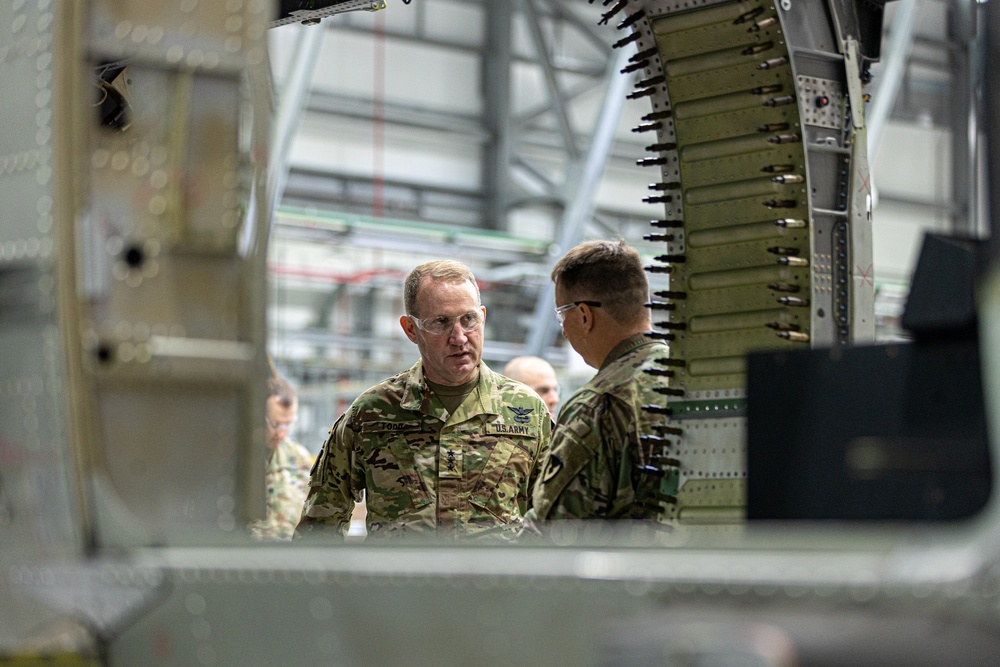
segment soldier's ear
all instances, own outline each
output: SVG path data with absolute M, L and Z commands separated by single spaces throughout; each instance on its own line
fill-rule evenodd
M 406 315 L 401 315 L 399 322 L 402 329 L 411 342 L 417 343 L 415 332 L 416 327 L 411 318 Z
M 595 316 L 594 309 L 586 303 L 583 303 L 578 306 L 581 316 L 581 326 L 584 332 L 589 332 L 595 327 Z

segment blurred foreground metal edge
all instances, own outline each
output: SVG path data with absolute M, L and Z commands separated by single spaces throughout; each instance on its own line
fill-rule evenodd
M 263 261 L 267 128 L 270 118 L 264 39 L 271 9 L 264 1 L 159 3 L 103 0 L 41 0 L 0 4 L 0 72 L 19 92 L 0 101 L 8 127 L 0 137 L 0 341 L 0 624 L 0 663 L 175 665 L 296 664 L 803 665 L 992 664 L 1000 651 L 1000 512 L 995 496 L 980 515 L 963 523 L 930 526 L 760 525 L 720 522 L 721 529 L 648 534 L 638 525 L 558 524 L 546 538 L 504 547 L 411 540 L 383 544 L 253 543 L 242 529 L 262 505 L 255 462 L 261 435 L 251 431 L 265 373 Z M 847 113 L 820 119 L 835 140 L 826 152 L 807 142 L 774 142 L 794 164 L 809 165 L 808 184 L 769 180 L 775 202 L 811 200 L 808 232 L 827 224 L 824 241 L 802 235 L 800 255 L 773 253 L 775 267 L 800 268 L 778 258 L 833 253 L 836 230 L 844 220 L 853 264 L 870 256 L 863 203 L 836 193 L 857 190 L 864 140 L 841 146 L 847 120 L 857 133 L 859 117 Z M 708 12 L 749 16 L 740 29 L 758 26 L 791 62 L 815 48 L 802 46 L 807 35 L 836 35 L 829 54 L 850 41 L 851 28 L 831 24 L 853 5 L 847 2 L 628 2 L 602 9 L 645 29 L 698 30 Z M 711 249 L 714 236 L 691 221 L 716 196 L 697 183 L 697 160 L 686 161 L 680 121 L 674 147 L 655 151 L 677 161 L 685 204 L 663 219 L 684 219 L 686 241 L 668 240 L 664 267 L 688 252 L 678 278 L 695 284 L 719 272 L 697 256 L 698 231 Z M 827 345 L 868 336 L 862 274 L 851 272 L 846 332 L 837 326 L 836 259 L 831 257 L 828 316 L 782 303 L 778 314 Z M 1000 340 L 1000 274 L 993 272 L 981 291 L 981 341 Z M 738 368 L 713 362 L 716 371 L 678 385 L 690 392 L 740 391 Z M 841 103 L 858 94 L 844 62 L 863 55 L 813 56 L 837 71 L 823 92 Z M 720 462 L 706 460 L 707 480 L 727 477 L 738 519 L 742 456 Z M 684 87 L 669 69 L 698 64 L 679 54 L 654 89 L 679 113 Z M 987 346 L 982 351 L 987 396 L 1000 397 L 1000 357 Z M 813 85 L 786 72 L 762 87 Z M 677 350 L 699 360 L 696 330 Z M 648 67 L 659 68 L 672 45 L 663 39 Z M 811 123 L 798 114 L 768 137 Z M 989 411 L 994 460 L 1000 421 Z M 112 104 L 119 97 L 130 102 L 122 116 Z M 840 182 L 840 164 L 852 165 L 847 181 Z M 988 4 L 991 34 L 998 11 Z

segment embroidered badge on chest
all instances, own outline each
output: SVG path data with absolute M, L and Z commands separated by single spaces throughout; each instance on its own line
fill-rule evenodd
M 462 469 L 462 464 L 463 454 L 461 450 L 448 448 L 442 448 L 439 453 L 438 465 L 440 478 L 460 478 L 463 476 Z
M 524 408 L 509 406 L 506 407 L 515 414 L 514 420 L 519 423 L 530 423 L 530 415 L 534 410 L 534 408 Z

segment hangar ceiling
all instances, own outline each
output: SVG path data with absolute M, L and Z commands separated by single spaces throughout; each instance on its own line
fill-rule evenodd
M 601 4 L 567 0 L 466 1 L 414 0 L 409 5 L 391 1 L 383 12 L 349 12 L 325 20 L 323 44 L 306 97 L 298 141 L 316 134 L 356 131 L 371 141 L 371 164 L 346 164 L 334 155 L 325 160 L 292 160 L 284 204 L 419 220 L 512 232 L 518 211 L 561 207 L 569 172 L 580 164 L 596 128 L 597 114 L 618 71 L 610 65 L 613 44 L 620 36 L 613 25 L 600 25 Z M 873 67 L 873 91 L 881 85 L 880 76 L 898 58 L 902 58 L 891 121 L 948 129 L 955 125 L 964 106 L 958 96 L 972 75 L 966 57 L 973 44 L 976 2 L 913 2 L 895 0 L 887 5 L 882 62 Z M 646 142 L 632 132 L 645 108 L 641 101 L 630 101 L 624 108 L 607 155 L 607 180 L 639 195 L 601 198 L 593 223 L 611 233 L 630 221 L 642 222 L 643 171 L 634 165 Z M 378 164 L 377 150 L 391 151 L 393 142 L 406 142 L 429 151 L 471 151 L 477 156 L 476 178 L 470 185 L 436 181 L 431 175 Z M 278 96 L 301 32 L 297 25 L 271 31 Z M 890 51 L 895 30 L 908 29 L 902 49 Z M 905 201 L 917 193 L 891 192 L 884 196 Z

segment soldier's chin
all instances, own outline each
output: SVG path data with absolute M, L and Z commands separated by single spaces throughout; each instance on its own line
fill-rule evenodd
M 466 355 L 466 356 L 454 358 L 451 366 L 453 373 L 460 374 L 467 373 L 478 367 L 471 356 Z

